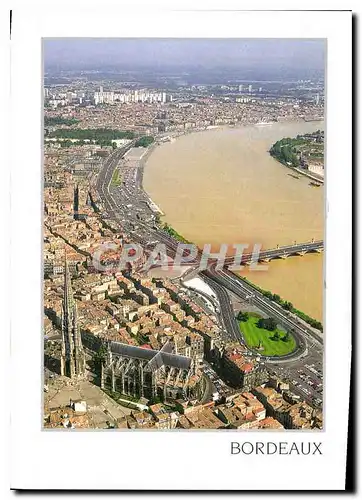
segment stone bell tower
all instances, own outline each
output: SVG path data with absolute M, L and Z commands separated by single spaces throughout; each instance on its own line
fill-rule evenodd
M 64 276 L 64 293 L 62 307 L 62 339 L 61 362 L 61 374 L 73 378 L 81 376 L 85 374 L 85 354 L 83 349 L 78 321 L 77 305 L 73 297 L 69 267 L 66 256 L 65 255 Z

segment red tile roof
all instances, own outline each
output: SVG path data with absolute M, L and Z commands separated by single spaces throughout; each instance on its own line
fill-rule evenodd
M 151 345 L 147 344 L 144 344 L 140 346 L 141 348 L 148 349 L 153 349 Z

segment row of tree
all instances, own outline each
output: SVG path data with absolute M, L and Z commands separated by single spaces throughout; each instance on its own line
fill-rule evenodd
M 273 294 L 268 291 L 262 291 L 262 294 L 269 299 L 276 302 L 280 305 L 286 310 L 292 312 L 309 324 L 314 328 L 319 329 L 317 330 L 323 331 L 323 326 L 321 322 L 311 317 L 299 310 L 295 308 L 293 304 L 289 301 L 284 300 L 277 294 Z
M 175 239 L 183 243 L 191 243 L 187 240 L 171 227 L 173 226 L 171 226 L 166 223 L 165 223 L 162 228 L 168 234 Z
M 74 118 L 65 118 L 58 116 L 52 117 L 48 116 L 44 116 L 44 126 L 50 126 L 65 125 L 70 126 L 75 124 L 79 122 L 80 121 Z
M 269 291 L 263 291 L 262 294 L 267 298 L 276 302 L 280 305 L 286 310 L 288 311 L 292 311 L 294 308 L 293 304 L 289 301 L 286 301 L 281 298 L 278 294 L 274 294 Z

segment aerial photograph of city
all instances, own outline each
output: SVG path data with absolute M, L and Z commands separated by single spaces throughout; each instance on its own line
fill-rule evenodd
M 159 430 L 323 430 L 324 344 L 324 235 L 325 231 L 324 160 L 325 73 L 326 39 L 289 39 L 43 38 L 42 206 L 43 326 L 41 337 L 44 353 L 42 372 L 42 428 L 46 430 L 70 429 Z

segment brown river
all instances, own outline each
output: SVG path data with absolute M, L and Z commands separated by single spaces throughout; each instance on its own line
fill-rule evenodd
M 171 142 L 158 146 L 148 158 L 144 173 L 144 188 L 165 214 L 164 219 L 186 238 L 202 248 L 205 243 L 211 243 L 213 251 L 217 251 L 222 243 L 242 243 L 250 245 L 246 252 L 251 251 L 254 243 L 260 243 L 263 249 L 316 239 L 324 239 L 324 187 L 311 187 L 309 178 L 300 175 L 298 179 L 291 176 L 292 171 L 279 163 L 269 155 L 268 150 L 275 141 L 284 137 L 290 137 L 324 128 L 324 122 L 295 122 L 266 125 L 216 129 L 184 135 Z M 289 300 L 297 307 L 318 320 L 323 320 L 323 253 L 270 261 L 267 270 L 259 271 L 246 269 L 242 273 L 252 282 Z

